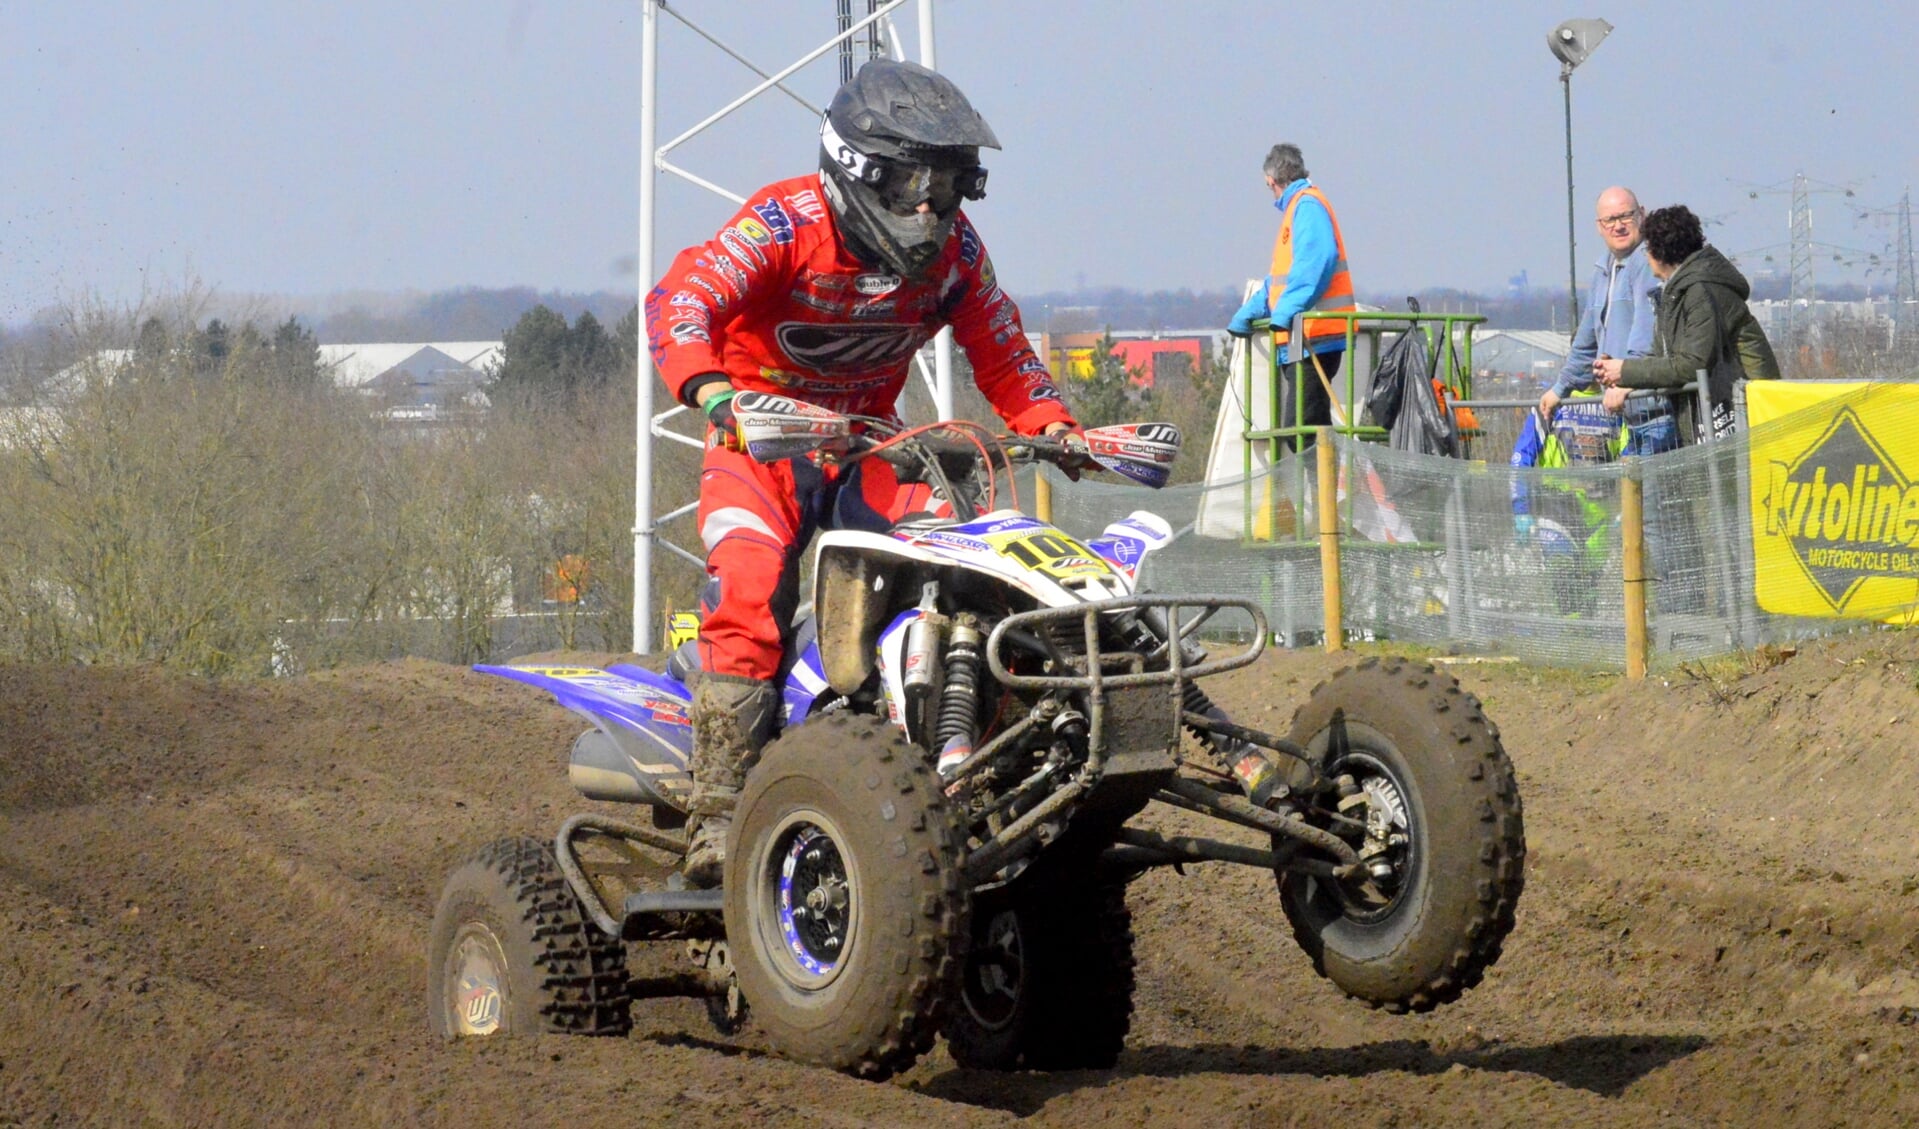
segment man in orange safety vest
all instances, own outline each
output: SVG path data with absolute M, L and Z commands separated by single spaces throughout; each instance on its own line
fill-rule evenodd
M 1263 165 L 1264 179 L 1283 218 L 1274 246 L 1271 269 L 1263 285 L 1256 289 L 1229 324 L 1229 333 L 1249 337 L 1259 321 L 1269 321 L 1274 334 L 1275 359 L 1281 370 L 1280 394 L 1282 426 L 1319 426 L 1332 422 L 1327 388 L 1339 370 L 1345 348 L 1348 325 L 1344 319 L 1318 319 L 1303 323 L 1304 342 L 1292 342 L 1295 318 L 1306 312 L 1350 312 L 1356 309 L 1343 236 L 1330 204 L 1309 178 L 1299 146 L 1284 142 L 1271 148 Z M 1302 397 L 1297 396 L 1285 374 L 1286 367 L 1303 358 Z

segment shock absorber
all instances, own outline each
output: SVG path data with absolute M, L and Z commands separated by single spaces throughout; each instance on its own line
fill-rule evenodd
M 1186 729 L 1229 765 L 1233 777 L 1254 804 L 1265 807 L 1275 796 L 1282 784 L 1277 765 L 1264 749 L 1250 743 L 1199 729 L 1189 724 Z M 1186 682 L 1182 696 L 1182 706 L 1185 711 L 1215 720 L 1226 721 L 1227 717 L 1196 682 Z
M 1213 733 L 1188 724 L 1184 728 L 1229 766 L 1232 776 L 1252 802 L 1264 807 L 1281 791 L 1282 781 L 1276 764 L 1266 751 L 1251 743 Z M 1141 634 L 1140 645 L 1150 649 L 1162 644 L 1179 648 L 1185 666 L 1197 665 L 1206 659 L 1205 651 L 1196 643 L 1180 636 L 1174 620 L 1160 608 L 1143 608 L 1135 627 Z M 1228 721 L 1227 716 L 1195 681 L 1185 681 L 1182 693 L 1182 707 L 1184 711 L 1218 721 Z
M 935 729 L 934 747 L 938 750 L 936 767 L 941 776 L 948 775 L 971 754 L 978 735 L 979 691 L 982 635 L 971 615 L 962 615 L 953 623 L 944 664 L 944 684 Z

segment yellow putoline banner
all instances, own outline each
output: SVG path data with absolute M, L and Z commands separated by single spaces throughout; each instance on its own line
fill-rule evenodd
M 1745 385 L 1751 444 L 1750 498 L 1755 567 L 1755 599 L 1762 609 L 1777 614 L 1911 622 L 1919 612 L 1919 384 L 1903 383 L 1760 381 Z

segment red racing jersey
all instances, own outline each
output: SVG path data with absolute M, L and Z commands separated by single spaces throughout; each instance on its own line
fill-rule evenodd
M 946 244 L 922 280 L 864 266 L 845 248 L 816 173 L 764 186 L 710 241 L 681 251 L 645 301 L 650 358 L 676 401 L 691 377 L 719 371 L 738 389 L 781 393 L 839 413 L 892 417 L 914 354 L 946 324 L 971 361 L 978 388 L 1013 431 L 1035 435 L 1054 422 L 1074 423 L 1045 365 L 1030 348 L 1015 304 L 998 285 L 987 251 L 962 211 Z

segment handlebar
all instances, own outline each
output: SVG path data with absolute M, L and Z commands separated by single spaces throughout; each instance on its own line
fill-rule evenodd
M 1108 469 L 1155 488 L 1164 485 L 1181 443 L 1178 428 L 1165 422 L 1116 425 L 1059 437 L 997 435 L 970 421 L 948 421 L 899 431 L 894 420 L 842 415 L 774 393 L 742 392 L 731 401 L 737 435 L 750 457 L 766 462 L 829 450 L 848 462 L 877 456 L 895 467 L 950 478 L 984 469 L 989 476 L 1000 468 L 1022 463 L 1050 462 L 1073 477 L 1083 470 Z

